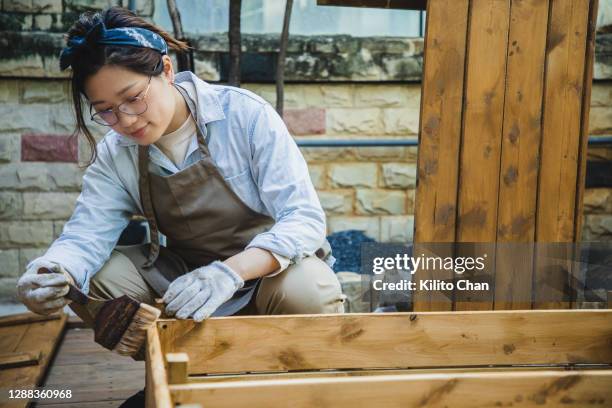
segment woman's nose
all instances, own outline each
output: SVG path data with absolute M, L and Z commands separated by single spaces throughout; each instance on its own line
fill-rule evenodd
M 136 115 L 130 115 L 119 111 L 115 113 L 117 115 L 119 124 L 124 128 L 130 128 L 132 124 L 136 122 L 138 118 L 137 117 Z

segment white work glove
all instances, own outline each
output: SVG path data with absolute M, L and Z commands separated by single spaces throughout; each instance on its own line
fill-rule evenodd
M 19 279 L 17 285 L 18 298 L 24 303 L 29 310 L 35 313 L 45 315 L 51 314 L 60 310 L 72 301 L 64 297 L 69 291 L 68 283 L 74 284 L 73 278 L 58 264 L 51 262 L 40 260 L 33 263 Z M 40 268 L 46 268 L 55 273 L 40 274 L 37 273 Z
M 244 280 L 227 265 L 218 260 L 208 265 L 194 270 L 175 279 L 169 286 L 162 299 L 166 305 L 165 312 L 170 316 L 176 314 L 177 319 L 186 319 L 190 317 L 199 322 L 208 317 L 220 306 L 232 297 L 235 292 L 244 286 Z

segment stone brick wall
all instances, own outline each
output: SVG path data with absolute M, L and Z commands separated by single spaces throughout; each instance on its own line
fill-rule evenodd
M 59 234 L 70 215 L 81 187 L 82 170 L 77 160 L 87 157 L 86 145 L 71 138 L 74 122 L 66 74 L 59 72 L 57 56 L 62 45 L 62 35 L 79 12 L 122 2 L 106 0 L 2 0 L 0 19 L 0 209 L 0 302 L 13 296 L 15 283 L 28 261 L 40 255 Z M 294 137 L 302 139 L 411 138 L 416 140 L 418 129 L 422 51 L 422 39 L 373 39 L 339 36 L 293 38 L 290 47 L 285 94 L 285 120 Z M 312 178 L 328 217 L 328 233 L 357 228 L 379 241 L 405 242 L 412 239 L 417 147 L 302 148 L 308 162 Z M 275 85 L 266 82 L 272 79 L 276 36 L 245 36 L 244 86 L 275 104 Z M 596 80 L 593 87 L 590 134 L 612 135 L 612 40 L 603 35 L 598 41 Z M 612 238 L 612 189 L 588 189 L 585 195 L 584 239 L 605 240 Z M 195 71 L 206 81 L 222 80 L 226 59 L 227 43 L 223 35 L 192 39 L 197 47 Z M 141 15 L 152 17 L 152 1 L 138 0 L 137 6 Z M 612 159 L 612 148 L 591 148 L 590 156 Z M 96 136 L 101 137 L 106 129 L 96 125 L 90 125 Z
M 61 232 L 63 225 L 70 215 L 81 187 L 82 172 L 77 162 L 77 140 L 70 138 L 74 122 L 72 109 L 69 103 L 68 82 L 64 80 L 33 80 L 1 79 L 0 84 L 0 97 L 2 101 L 0 108 L 0 300 L 12 295 L 17 277 L 23 272 L 27 262 L 43 253 L 48 246 Z
M 333 147 L 329 148 L 310 147 L 301 149 L 308 162 L 312 178 L 328 218 L 328 229 L 330 233 L 347 229 L 360 229 L 375 240 L 390 241 L 410 241 L 412 233 L 417 151 L 417 147 Z M 418 131 L 420 90 L 420 84 L 383 85 L 365 84 L 288 84 L 285 90 L 285 119 L 293 135 L 300 139 L 354 139 L 381 138 L 416 139 Z M 244 84 L 242 85 L 275 104 L 275 89 L 273 85 L 259 84 Z

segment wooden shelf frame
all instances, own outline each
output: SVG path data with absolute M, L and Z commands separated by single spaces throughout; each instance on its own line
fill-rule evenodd
M 612 400 L 612 310 L 526 310 L 522 311 L 487 311 L 317 315 L 249 316 L 212 318 L 200 323 L 187 320 L 162 319 L 148 332 L 147 377 L 147 407 L 171 407 L 175 404 L 198 404 L 205 406 L 281 406 L 280 396 L 291 399 L 291 406 L 334 406 L 347 407 L 366 402 L 388 406 L 404 406 L 430 399 L 451 406 L 516 402 L 517 395 L 534 403 L 552 406 L 571 399 L 579 406 L 595 398 L 607 402 Z M 434 398 L 441 388 L 449 391 Z

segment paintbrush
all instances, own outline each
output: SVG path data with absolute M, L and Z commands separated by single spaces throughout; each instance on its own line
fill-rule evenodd
M 138 301 L 126 295 L 110 300 L 100 300 L 89 297 L 74 285 L 69 283 L 69 292 L 64 296 L 80 305 L 87 305 L 87 309 L 94 317 L 93 325 L 95 342 L 108 349 L 127 356 L 134 356 L 140 351 L 145 341 L 146 329 L 152 326 L 160 315 L 161 311 L 157 308 Z M 40 268 L 37 273 L 58 273 L 45 268 Z

